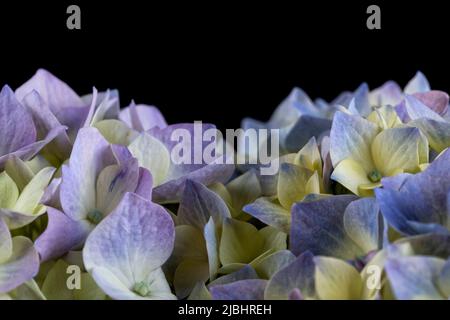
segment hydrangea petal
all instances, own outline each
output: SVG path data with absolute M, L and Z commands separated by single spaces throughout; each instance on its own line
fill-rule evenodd
M 55 172 L 56 168 L 47 167 L 38 172 L 32 179 L 25 187 L 18 198 L 13 208 L 16 211 L 29 214 L 30 215 L 36 215 L 42 212 L 42 208 L 39 204 L 45 189 L 50 182 Z
M 299 289 L 301 293 L 304 297 L 309 297 L 311 298 L 315 296 L 315 288 L 314 277 L 315 267 L 313 259 L 313 256 L 309 251 L 302 254 L 292 262 L 275 273 L 268 283 L 265 292 L 265 299 L 274 300 L 287 300 L 292 290 Z
M 332 256 L 344 259 L 352 259 L 365 253 L 347 234 L 343 224 L 343 217 L 346 207 L 357 198 L 350 195 L 342 195 L 328 197 L 317 201 L 297 203 L 292 210 L 292 223 L 290 237 L 290 247 L 293 253 L 298 255 L 306 251 L 310 251 L 315 255 L 325 255 Z
M 350 203 L 345 210 L 343 217 L 343 224 L 346 232 L 349 237 L 362 248 L 364 252 L 368 253 L 379 248 L 381 238 L 380 233 L 380 220 L 378 204 L 374 198 L 363 198 Z
M 290 211 L 285 209 L 280 205 L 274 202 L 272 198 L 264 197 L 258 199 L 254 202 L 244 207 L 244 211 L 257 219 L 286 233 L 289 233 L 290 231 L 291 218 Z
M 421 102 L 418 98 L 413 96 L 407 95 L 405 97 L 405 106 L 407 114 L 412 121 L 417 119 L 424 118 L 431 119 L 437 121 L 445 121 L 442 117 L 427 106 Z
M 319 138 L 321 134 L 325 132 L 331 128 L 331 120 L 307 115 L 302 115 L 289 130 L 284 139 L 280 139 L 282 144 L 283 149 L 287 152 L 296 152 L 305 145 L 307 144 L 311 137 Z
M 388 81 L 380 87 L 374 90 L 369 93 L 369 101 L 372 106 L 387 106 L 385 105 L 396 106 L 401 101 L 403 97 L 403 93 L 401 88 L 396 82 L 392 81 Z
M 135 191 L 138 184 L 139 174 L 139 170 L 136 159 L 131 159 L 125 163 L 118 165 L 113 165 L 105 167 L 99 174 L 96 184 L 96 191 L 97 195 L 96 200 L 96 209 L 105 215 L 111 212 L 119 203 L 126 192 Z
M 201 152 L 212 142 L 202 141 L 203 145 L 199 145 L 195 140 L 202 136 L 205 131 L 211 129 L 216 129 L 212 124 L 202 124 L 200 132 L 195 132 L 195 124 L 178 124 L 176 125 L 171 125 L 163 129 L 155 127 L 148 131 L 148 133 L 162 142 L 169 151 L 169 154 L 178 154 L 183 150 L 188 150 L 190 155 L 188 163 L 177 163 L 171 162 L 165 183 L 156 187 L 153 194 L 155 201 L 162 203 L 172 202 L 176 201 L 180 198 L 185 180 L 190 179 L 201 183 L 208 186 L 216 182 L 226 183 L 234 172 L 234 165 L 226 163 L 231 159 L 224 160 L 222 156 L 218 155 L 212 163 L 204 163 Z M 177 133 L 183 132 L 183 137 L 178 140 L 173 137 Z M 196 163 L 196 157 L 202 159 L 201 163 Z
M 245 263 L 249 263 L 259 255 L 260 251 L 264 244 L 264 239 L 258 234 L 258 230 L 252 225 L 248 223 L 232 219 L 225 219 L 223 226 L 222 235 L 220 243 L 220 259 L 223 265 L 231 264 L 236 262 Z
M 133 130 L 129 128 L 126 124 L 118 120 L 114 119 L 107 119 L 98 122 L 94 124 L 94 127 L 98 129 L 103 136 L 109 143 L 127 146 L 134 140 L 135 140 L 138 134 Z
M 209 277 L 212 281 L 216 276 L 216 275 L 220 266 L 219 252 L 219 248 L 218 241 L 216 233 L 216 227 L 212 216 L 207 223 L 204 228 L 204 235 L 206 246 L 208 258 L 209 270 Z
M 415 75 L 408 83 L 405 87 L 404 92 L 407 94 L 411 94 L 419 92 L 423 92 L 430 91 L 430 85 L 427 79 L 423 73 L 419 71 L 415 74 Z
M 291 251 L 287 250 L 281 250 L 268 255 L 262 259 L 260 261 L 256 266 L 256 270 L 258 274 L 261 279 L 269 279 L 277 272 L 284 267 L 296 259 L 295 255 Z
M 16 98 L 13 91 L 8 86 L 4 86 L 0 93 L 0 135 L 2 138 L 0 141 L 0 157 L 11 153 L 29 145 L 35 142 L 37 135 L 33 120 L 30 114 L 19 102 Z
M 62 207 L 67 215 L 73 219 L 77 220 L 85 218 L 89 212 L 96 209 L 96 193 L 95 191 L 97 178 L 101 170 L 106 166 L 114 164 L 114 157 L 108 143 L 102 136 L 96 128 L 82 128 L 79 132 L 73 148 L 69 164 L 69 167 L 64 165 L 62 169 L 62 179 L 60 196 Z
M 26 108 L 30 111 L 37 129 L 37 139 L 44 139 L 52 129 L 60 127 L 61 124 L 40 96 L 35 90 L 26 95 L 22 102 Z M 68 135 L 65 131 L 62 131 L 47 147 L 53 156 L 55 156 L 59 161 L 63 161 L 69 157 L 72 146 L 72 144 Z
M 243 215 L 243 210 L 244 206 L 252 202 L 260 196 L 261 196 L 262 192 L 260 183 L 256 173 L 254 170 L 249 170 L 231 181 L 225 186 L 231 198 L 231 213 L 234 218 L 238 218 Z
M 119 119 L 121 120 L 136 130 L 146 131 L 155 127 L 164 128 L 168 125 L 167 124 L 162 114 L 156 107 L 152 106 L 137 104 L 139 105 L 135 105 L 135 110 L 131 110 L 131 106 L 127 107 L 120 111 Z M 139 121 L 139 125 L 134 124 L 137 121 L 132 121 L 132 111 L 136 114 L 135 118 Z
M 335 167 L 330 178 L 338 182 L 352 192 L 357 195 L 362 195 L 362 191 L 359 186 L 372 184 L 368 177 L 367 173 L 363 167 L 360 163 L 352 159 L 344 159 Z
M 419 92 L 412 95 L 420 100 L 424 104 L 438 114 L 443 116 L 447 112 L 448 108 L 449 98 L 448 94 L 442 91 L 434 90 L 426 92 Z
M 413 172 L 419 170 L 419 164 L 428 162 L 428 151 L 422 153 L 427 155 L 422 157 L 422 160 L 420 157 L 421 145 L 427 145 L 427 141 L 417 128 L 393 128 L 382 131 L 374 140 L 372 144 L 372 154 L 375 165 L 378 171 L 384 176 L 394 175 L 399 170 Z
M 140 165 L 150 171 L 154 180 L 155 187 L 159 185 L 165 181 L 167 176 L 170 165 L 170 154 L 166 147 L 157 139 L 146 133 L 141 133 L 128 147 L 133 156 L 137 158 Z
M 414 120 L 408 123 L 408 125 L 416 127 L 420 129 L 426 136 L 429 142 L 431 148 L 438 152 L 441 152 L 450 146 L 450 122 L 437 121 L 432 119 L 423 118 L 419 118 L 421 119 Z
M 209 283 L 208 287 L 211 287 L 215 285 L 222 285 L 231 283 L 242 280 L 255 279 L 259 279 L 258 275 L 255 270 L 251 265 L 245 265 L 240 269 L 236 271 L 222 276 Z
M 7 173 L 8 172 L 2 172 L 0 175 L 0 208 L 13 208 L 13 207 L 17 200 L 19 196 L 19 189 L 18 189 L 16 184 L 15 183 Z
M 18 188 L 20 192 L 24 189 L 26 185 L 30 182 L 35 174 L 31 169 L 29 165 L 22 160 L 16 156 L 11 156 L 5 164 L 5 171 L 14 182 Z M 1 208 L 5 206 L 0 206 Z
M 369 89 L 367 83 L 362 83 L 357 89 L 354 94 L 353 99 L 350 103 L 349 107 L 348 108 L 351 113 L 356 115 L 360 115 L 365 117 L 369 115 L 372 109 L 370 104 L 369 101 Z
M 56 209 L 49 207 L 47 208 L 48 220 L 48 224 L 46 230 L 36 239 L 35 244 L 36 248 L 40 255 L 41 261 L 47 261 L 61 256 L 70 250 L 79 247 L 85 240 L 91 229 L 87 222 L 83 221 L 75 221 Z
M 174 225 L 171 217 L 162 207 L 131 193 L 127 193 L 116 209 L 97 226 L 87 239 L 83 252 L 83 257 L 86 269 L 90 272 L 94 272 L 93 276 L 95 280 L 98 268 L 109 270 L 130 292 L 137 285 L 142 283 L 149 289 L 145 297 L 153 297 L 152 288 L 153 284 L 147 281 L 164 281 L 154 274 L 169 257 L 173 251 L 175 234 Z M 109 295 L 115 292 L 107 292 L 109 288 L 98 283 L 101 288 Z M 154 292 L 157 298 L 160 294 L 159 289 Z
M 0 292 L 3 293 L 10 291 L 27 281 L 33 278 L 37 273 L 39 269 L 39 258 L 37 253 L 33 246 L 33 243 L 27 238 L 20 236 L 12 238 L 12 253 L 8 260 L 0 265 Z
M 223 218 L 230 218 L 231 216 L 228 208 L 224 201 L 217 194 L 210 190 L 200 183 L 190 180 L 186 180 L 182 198 L 181 199 L 178 211 L 178 222 L 181 224 L 186 224 L 195 226 L 202 230 L 212 216 L 214 223 L 221 226 Z
M 147 169 L 140 167 L 139 170 L 139 175 L 138 184 L 136 188 L 135 193 L 148 200 L 151 200 L 152 198 L 153 178 L 151 174 Z
M 212 286 L 210 290 L 213 300 L 264 300 L 264 292 L 267 282 L 266 280 L 254 279 L 249 280 L 242 280 L 234 282 L 229 284 Z
M 443 298 L 434 283 L 434 279 L 438 277 L 444 265 L 444 260 L 432 257 L 415 256 L 411 257 L 401 257 L 389 259 L 385 264 L 385 269 L 393 291 L 398 300 L 411 300 L 416 299 L 420 300 L 427 299 L 441 299 Z
M 12 248 L 13 245 L 10 232 L 7 225 L 1 217 L 0 218 L 0 265 L 7 260 L 8 260 L 12 253 L 13 247 Z
M 176 294 L 179 299 L 182 299 L 188 296 L 198 282 L 205 282 L 209 279 L 209 274 L 208 262 L 199 260 L 191 259 L 185 259 L 180 264 L 175 271 L 174 278 L 173 282 Z
M 278 198 L 282 206 L 288 210 L 290 210 L 291 206 L 296 202 L 301 201 L 307 194 L 306 185 L 313 172 L 305 168 L 292 164 L 287 163 L 283 163 L 280 168 L 278 180 Z
M 380 207 L 381 211 L 390 224 L 397 230 L 405 234 L 412 235 L 422 233 L 417 228 L 417 223 L 426 224 L 438 224 L 446 227 L 447 213 L 447 194 L 450 187 L 450 180 L 448 166 L 450 162 L 450 149 L 435 159 L 426 170 L 418 174 L 407 177 L 398 190 L 384 188 L 375 190 L 376 197 Z M 414 221 L 416 224 L 409 223 Z
M 333 166 L 336 167 L 339 162 L 345 159 L 351 159 L 361 164 L 366 172 L 370 172 L 374 166 L 370 150 L 370 146 L 373 140 L 378 133 L 378 127 L 374 124 L 358 116 L 349 115 L 342 112 L 336 112 L 330 134 L 330 154 Z
M 319 256 L 314 258 L 314 262 L 316 267 L 315 278 L 316 291 L 319 298 L 323 300 L 349 300 L 360 299 L 362 296 L 363 284 L 359 273 L 348 263 L 335 258 Z

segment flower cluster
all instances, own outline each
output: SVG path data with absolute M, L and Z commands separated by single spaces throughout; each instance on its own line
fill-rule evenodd
M 280 131 L 279 170 L 275 175 L 261 175 L 258 164 L 240 165 L 218 162 L 175 163 L 170 155 L 181 146 L 170 138 L 178 128 L 194 133 L 194 124 L 167 124 L 161 112 L 153 106 L 134 104 L 120 109 L 118 91 L 111 90 L 79 96 L 66 84 L 45 70 L 39 70 L 32 78 L 14 91 L 5 85 L 0 94 L 0 299 L 229 299 L 233 300 L 272 299 L 450 299 L 450 129 L 449 95 L 431 88 L 425 76 L 419 72 L 403 89 L 392 80 L 372 91 L 363 83 L 356 91 L 343 93 L 330 103 L 320 99 L 313 101 L 298 87 L 282 102 L 267 123 L 244 118 L 242 129 L 276 129 Z M 195 156 L 196 141 L 185 141 L 189 157 Z M 205 123 L 205 130 L 215 126 Z

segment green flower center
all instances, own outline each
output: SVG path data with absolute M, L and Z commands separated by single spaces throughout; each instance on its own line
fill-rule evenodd
M 103 218 L 103 216 L 102 212 L 97 209 L 94 209 L 88 213 L 87 218 L 90 222 L 94 224 L 98 224 Z
M 134 292 L 139 295 L 143 297 L 147 297 L 150 292 L 148 285 L 142 281 L 140 282 L 135 284 L 133 288 L 133 292 Z
M 375 183 L 375 182 L 379 182 L 380 181 L 382 177 L 381 173 L 377 170 L 376 169 L 372 171 L 368 174 L 368 177 L 370 180 L 371 181 Z

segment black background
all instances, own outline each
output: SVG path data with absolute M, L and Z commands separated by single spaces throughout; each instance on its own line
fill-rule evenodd
M 158 106 L 170 123 L 200 120 L 214 123 L 223 128 L 239 127 L 241 118 L 248 116 L 264 120 L 295 85 L 303 88 L 312 98 L 321 97 L 330 100 L 343 90 L 353 90 L 364 80 L 373 88 L 390 79 L 397 80 L 402 86 L 419 70 L 425 73 L 434 88 L 450 91 L 450 54 L 447 44 L 449 19 L 444 1 L 319 1 L 197 1 L 99 1 L 60 1 L 6 2 L 0 5 L 0 85 L 7 83 L 14 89 L 33 75 L 37 68 L 45 68 L 65 81 L 80 94 L 90 93 L 93 85 L 99 89 L 119 88 L 122 105 L 128 104 L 132 100 Z M 81 8 L 82 29 L 69 31 L 66 27 L 66 9 L 69 4 L 78 4 Z M 366 26 L 366 9 L 369 4 L 378 4 L 381 8 L 382 30 L 368 30 Z

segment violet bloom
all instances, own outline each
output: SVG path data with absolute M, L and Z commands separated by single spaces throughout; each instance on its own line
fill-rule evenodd
M 53 197 L 59 197 L 61 211 L 57 209 L 49 207 L 48 212 L 49 221 L 47 229 L 35 242 L 42 259 L 45 260 L 57 257 L 72 249 L 82 245 L 90 231 L 106 216 L 113 211 L 126 192 L 134 192 L 141 195 L 147 199 L 151 198 L 152 179 L 150 173 L 145 169 L 139 167 L 136 159 L 133 158 L 125 147 L 110 145 L 95 128 L 84 128 L 79 131 L 68 165 L 63 165 L 60 187 L 51 186 L 55 193 Z
M 42 140 L 38 140 L 37 130 L 31 114 L 17 99 L 13 92 L 8 86 L 4 86 L 0 93 L 0 136 L 2 137 L 0 141 L 0 169 L 2 169 L 7 161 L 11 156 L 15 156 L 23 160 L 29 160 L 34 156 L 60 133 L 65 129 L 60 126 L 55 128 L 48 133 Z

